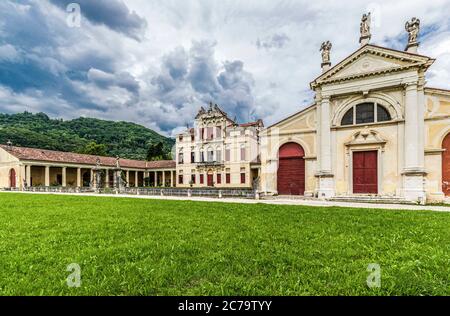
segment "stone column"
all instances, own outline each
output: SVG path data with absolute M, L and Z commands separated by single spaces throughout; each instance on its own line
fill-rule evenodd
M 422 203 L 426 203 L 426 196 L 424 182 L 425 178 L 424 161 L 424 103 L 423 88 L 419 89 L 417 81 L 406 85 L 405 92 L 405 132 L 403 184 L 403 194 L 405 199 Z
M 45 187 L 49 187 L 50 185 L 50 168 L 49 166 L 45 166 Z
M 31 187 L 31 173 L 32 167 L 31 165 L 27 165 L 26 168 L 26 182 L 28 187 Z
M 90 171 L 90 184 L 91 188 L 96 186 L 95 176 L 94 171 L 92 168 Z
M 157 187 L 158 185 L 158 175 L 156 170 L 154 173 L 154 186 Z
M 130 181 L 129 183 L 130 179 L 130 174 L 128 169 L 126 172 L 126 175 L 127 187 L 130 187 Z
M 110 175 L 109 171 L 111 170 L 107 169 L 104 171 L 106 171 L 105 178 L 105 187 L 108 188 L 110 187 Z
M 79 189 L 82 185 L 81 172 L 81 168 L 77 168 L 77 186 Z
M 331 137 L 330 98 L 326 96 L 321 99 L 319 110 L 320 118 L 319 122 L 320 140 L 320 155 L 319 159 L 320 163 L 320 169 L 317 175 L 319 180 L 318 198 L 327 198 L 335 196 L 334 180 L 334 176 L 332 171 L 331 156 Z
M 174 187 L 174 171 L 170 171 L 171 177 L 171 187 Z
M 138 175 L 138 171 L 135 171 L 135 186 L 136 188 L 139 187 L 138 179 L 139 179 Z
M 24 185 L 26 181 L 26 167 L 25 165 L 21 165 L 20 168 L 20 176 L 18 180 L 19 183 L 16 184 L 17 188 L 18 186 L 20 190 L 23 190 L 25 186 Z
M 165 171 L 162 171 L 162 182 L 164 188 L 166 184 L 165 179 Z
M 66 187 L 67 185 L 67 167 L 62 167 L 62 187 Z

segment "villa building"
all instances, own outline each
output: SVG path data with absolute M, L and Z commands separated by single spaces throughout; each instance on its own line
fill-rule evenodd
M 176 139 L 176 157 L 178 181 L 176 186 L 188 188 L 214 187 L 219 188 L 252 188 L 259 177 L 260 164 L 259 159 L 259 134 L 263 127 L 263 122 L 259 120 L 255 122 L 240 124 L 231 119 L 216 105 L 211 104 L 207 111 L 202 107 L 195 119 L 195 126 L 178 135 Z

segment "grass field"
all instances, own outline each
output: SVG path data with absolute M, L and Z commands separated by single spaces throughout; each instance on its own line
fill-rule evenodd
M 0 194 L 0 294 L 5 295 L 419 295 L 450 295 L 450 213 L 441 213 L 418 211 L 392 211 L 337 208 L 317 208 L 296 206 L 254 205 L 64 196 L 7 194 Z M 381 265 L 381 288 L 371 289 L 366 286 L 367 267 L 371 262 Z M 77 263 L 81 268 L 81 288 L 69 288 L 66 283 L 67 265 Z

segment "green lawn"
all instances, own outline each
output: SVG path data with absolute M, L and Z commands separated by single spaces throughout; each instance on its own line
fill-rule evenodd
M 0 194 L 0 294 L 5 295 L 411 295 L 415 294 L 434 295 L 450 294 L 450 213 L 415 211 L 394 211 L 336 208 L 329 209 L 295 206 L 253 205 L 63 196 Z M 82 270 L 82 283 L 80 288 L 69 288 L 66 283 L 67 265 L 78 262 Z M 379 263 L 382 271 L 381 289 L 369 289 L 366 284 L 369 263 Z

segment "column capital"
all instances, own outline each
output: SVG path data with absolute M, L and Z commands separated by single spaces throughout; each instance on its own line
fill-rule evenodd
M 410 90 L 417 89 L 418 83 L 418 81 L 413 81 L 415 82 L 408 82 L 404 84 L 404 86 L 406 90 Z

